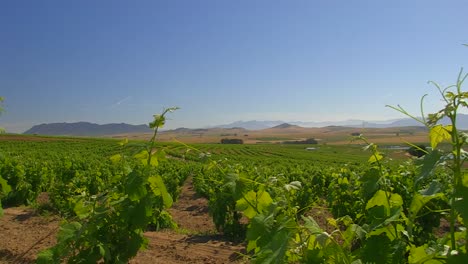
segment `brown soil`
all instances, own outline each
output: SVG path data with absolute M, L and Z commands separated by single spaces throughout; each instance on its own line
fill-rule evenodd
M 322 143 L 342 145 L 350 143 L 351 134 L 355 133 L 362 134 L 372 142 L 382 144 L 380 143 L 402 144 L 405 142 L 420 143 L 424 143 L 428 142 L 427 132 L 424 128 L 416 127 L 382 128 L 357 128 L 334 126 L 315 128 L 294 127 L 286 128 L 274 128 L 259 130 L 229 129 L 214 128 L 201 131 L 191 130 L 183 132 L 173 130 L 161 132 L 158 136 L 158 141 L 169 142 L 200 143 L 219 143 L 222 138 L 235 138 L 242 139 L 245 144 L 263 144 L 267 142 L 257 139 L 259 138 L 272 137 L 287 138 L 290 140 L 294 140 L 310 138 L 320 139 Z M 147 140 L 152 136 L 149 134 L 121 134 L 119 135 L 113 135 L 112 138 L 122 138 Z M 273 140 L 268 143 L 277 143 L 285 140 Z
M 189 178 L 183 187 L 179 201 L 169 210 L 179 227 L 179 231 L 167 230 L 156 232 L 146 232 L 145 235 L 149 241 L 147 249 L 139 252 L 129 263 L 222 263 L 243 262 L 238 252 L 243 252 L 244 245 L 231 242 L 217 234 L 208 211 L 206 199 L 197 197 L 193 189 L 191 179 Z M 23 207 L 5 208 L 5 215 L 0 218 L 0 263 L 33 263 L 38 252 L 55 244 L 55 237 L 58 230 L 60 219 L 54 216 L 43 216 L 37 215 L 34 209 Z
M 189 178 L 182 188 L 180 196 L 178 200 L 169 211 L 181 230 L 197 231 L 200 234 L 215 234 L 216 230 L 213 222 L 211 218 L 208 214 L 208 203 L 207 199 L 198 196 L 194 189 L 191 178 Z
M 82 137 L 81 138 L 77 137 L 51 136 L 29 135 L 17 134 L 0 134 L 0 141 L 18 141 L 39 142 L 46 142 L 57 141 L 78 142 L 87 141 L 91 139 L 91 140 L 94 138 L 90 138 Z
M 33 209 L 22 207 L 17 207 L 13 208 L 8 208 L 4 210 L 5 215 L 0 218 L 0 263 L 32 263 L 36 255 L 39 251 L 55 244 L 55 235 L 58 231 L 59 221 L 58 217 L 50 217 L 38 216 Z

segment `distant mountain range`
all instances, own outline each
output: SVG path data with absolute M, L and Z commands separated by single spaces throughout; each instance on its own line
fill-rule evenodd
M 405 118 L 403 119 L 398 119 L 383 121 L 348 120 L 344 121 L 315 122 L 306 122 L 296 121 L 288 122 L 277 120 L 279 121 L 259 121 L 255 120 L 247 121 L 238 121 L 228 124 L 217 126 L 215 127 L 219 128 L 244 128 L 250 130 L 260 130 L 270 128 L 284 124 L 288 124 L 303 127 L 316 127 L 339 126 L 347 127 L 366 128 L 387 128 L 396 127 L 419 126 L 423 126 L 422 124 L 410 118 Z M 468 129 L 468 115 L 462 114 L 458 114 L 458 118 L 457 122 L 458 128 L 463 129 Z M 441 123 L 443 124 L 447 124 L 449 123 L 447 119 L 443 119 Z
M 302 122 L 298 121 L 294 122 L 276 121 L 258 121 L 254 120 L 248 121 L 239 121 L 228 124 L 207 128 L 198 128 L 196 129 L 182 128 L 171 130 L 171 132 L 182 133 L 203 133 L 213 129 L 246 130 L 281 129 L 288 129 L 304 127 L 306 128 L 315 127 L 326 127 L 330 126 L 358 128 L 389 128 L 398 127 L 421 126 L 423 125 L 412 119 L 409 118 L 405 119 L 400 119 L 384 121 L 374 121 L 370 122 L 362 120 L 351 120 L 336 122 Z M 76 123 L 54 123 L 37 125 L 23 133 L 26 134 L 51 135 L 76 136 L 105 136 L 123 134 L 137 134 L 150 133 L 153 131 L 146 125 L 132 125 L 123 123 L 117 124 L 105 124 L 101 125 L 87 122 L 78 122 Z M 468 130 L 468 115 L 463 114 L 459 114 L 457 122 L 459 129 Z M 448 124 L 448 120 L 442 120 L 441 124 Z
M 153 131 L 146 125 L 132 125 L 123 123 L 117 124 L 105 124 L 101 125 L 87 122 L 79 122 L 75 123 L 55 123 L 35 125 L 30 129 L 24 132 L 24 134 L 52 135 L 71 136 L 100 136 L 120 134 L 133 133 L 150 133 Z
M 331 122 L 307 122 L 297 121 L 287 122 L 279 120 L 275 121 L 259 121 L 255 120 L 247 121 L 238 121 L 228 124 L 217 126 L 214 127 L 218 128 L 232 128 L 236 127 L 243 128 L 250 130 L 260 130 L 270 128 L 284 124 L 288 124 L 303 127 L 323 127 L 332 126 L 355 127 L 382 128 L 388 127 L 411 126 L 420 126 L 421 124 L 412 119 L 403 119 L 399 120 L 388 121 L 374 122 L 370 122 L 362 120 L 352 120 Z

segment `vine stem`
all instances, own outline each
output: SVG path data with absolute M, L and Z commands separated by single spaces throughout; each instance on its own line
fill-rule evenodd
M 373 145 L 372 151 L 372 155 L 376 161 L 376 162 L 380 176 L 379 182 L 381 182 L 381 185 L 384 189 L 384 191 L 387 203 L 389 209 L 388 213 L 390 217 L 391 211 L 391 207 L 390 196 L 391 190 L 387 184 L 386 185 L 385 176 L 383 172 L 384 170 L 382 163 L 381 163 L 378 154 L 379 156 L 376 145 Z M 392 221 L 391 225 L 393 226 L 395 233 L 395 237 L 399 238 L 397 226 L 396 228 Z M 365 137 L 360 136 L 359 138 L 364 141 L 367 145 L 371 145 L 370 144 Z
M 159 127 L 163 127 L 165 120 L 165 116 L 168 112 L 172 112 L 180 108 L 177 107 L 172 107 L 164 109 L 161 115 L 155 115 L 154 126 L 154 132 L 152 137 L 149 142 L 147 150 L 148 153 L 147 166 L 150 166 L 152 157 L 152 151 L 154 147 L 155 143 L 155 140 L 158 133 Z M 150 127 L 152 127 L 151 125 L 150 123 Z

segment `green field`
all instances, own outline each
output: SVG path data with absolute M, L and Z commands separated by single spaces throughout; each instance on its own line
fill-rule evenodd
M 286 262 L 308 262 L 319 259 L 344 263 L 352 259 L 374 260 L 383 258 L 392 263 L 398 263 L 399 254 L 407 254 L 437 239 L 431 230 L 439 228 L 440 219 L 446 219 L 446 200 L 452 188 L 448 180 L 449 173 L 444 167 L 437 167 L 439 155 L 435 152 L 424 161 L 430 169 L 413 164 L 413 159 L 405 155 L 405 151 L 385 147 L 363 149 L 364 145 L 312 145 L 252 144 L 248 145 L 160 143 L 155 144 L 149 159 L 149 152 L 141 151 L 148 144 L 142 141 L 124 142 L 106 139 L 2 135 L 0 139 L 0 172 L 2 188 L 1 198 L 3 207 L 26 205 L 61 216 L 64 220 L 63 228 L 68 235 L 59 239 L 57 246 L 40 256 L 48 261 L 70 259 L 95 262 L 107 256 L 117 255 L 127 259 L 134 256 L 143 242 L 138 239 L 142 231 L 151 228 L 175 228 L 167 209 L 178 197 L 183 183 L 191 176 L 197 194 L 209 200 L 209 211 L 219 232 L 227 238 L 246 241 L 253 262 L 268 258 L 274 251 Z M 368 251 L 378 241 L 385 247 L 396 247 L 400 253 L 387 252 L 383 255 Z M 36 199 L 42 193 L 47 193 L 51 200 L 46 205 L 37 203 Z M 76 246 L 71 240 L 81 243 L 78 251 L 59 251 Z M 136 236 L 128 243 L 114 242 L 129 236 Z M 393 244 L 401 240 L 411 239 L 407 243 Z M 362 243 L 358 251 L 353 243 Z M 322 252 L 330 252 L 336 255 L 325 256 Z M 109 245 L 108 249 L 98 249 L 103 245 Z M 461 230 L 457 235 L 463 236 L 465 231 Z
M 195 144 L 167 143 L 165 142 L 156 144 L 156 147 L 165 149 L 168 154 L 178 157 L 184 157 L 191 160 L 196 160 L 201 153 L 210 153 L 213 159 L 217 159 L 226 158 L 233 161 L 245 162 L 252 161 L 264 161 L 274 159 L 290 160 L 300 162 L 309 162 L 360 163 L 366 161 L 369 157 L 369 153 L 364 151 L 362 147 L 354 145 L 309 145 L 277 144 L 236 145 L 222 144 Z M 45 137 L 38 137 L 38 141 L 30 139 L 35 137 L 28 136 L 23 138 L 8 139 L 8 136 L 0 136 L 0 148 L 2 153 L 14 156 L 27 154 L 28 158 L 35 157 L 45 157 L 57 155 L 63 157 L 71 157 L 90 156 L 103 158 L 106 155 L 112 155 L 122 150 L 118 144 L 119 140 L 109 139 Z M 133 151 L 137 151 L 142 145 L 142 141 L 134 141 L 127 145 L 123 150 L 129 154 Z M 305 150 L 310 147 L 317 149 L 314 150 Z M 388 151 L 390 156 L 394 151 Z

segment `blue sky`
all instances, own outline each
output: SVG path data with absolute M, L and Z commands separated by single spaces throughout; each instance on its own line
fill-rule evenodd
M 468 48 L 461 43 L 468 43 L 468 1 L 256 1 L 250 0 L 228 1 L 215 0 L 133 1 L 10 1 L 0 2 L 0 96 L 5 97 L 6 112 L 0 117 L 0 125 L 12 132 L 22 132 L 35 124 L 57 122 L 89 121 L 99 123 L 123 122 L 135 124 L 148 123 L 154 114 L 166 107 L 177 106 L 182 108 L 171 116 L 168 127 L 201 127 L 232 122 L 238 120 L 333 121 L 351 119 L 382 120 L 403 117 L 385 106 L 400 104 L 417 114 L 420 96 L 428 92 L 427 111 L 433 111 L 442 106 L 435 89 L 426 82 L 432 79 L 444 85 L 453 84 L 461 67 L 467 66 Z

